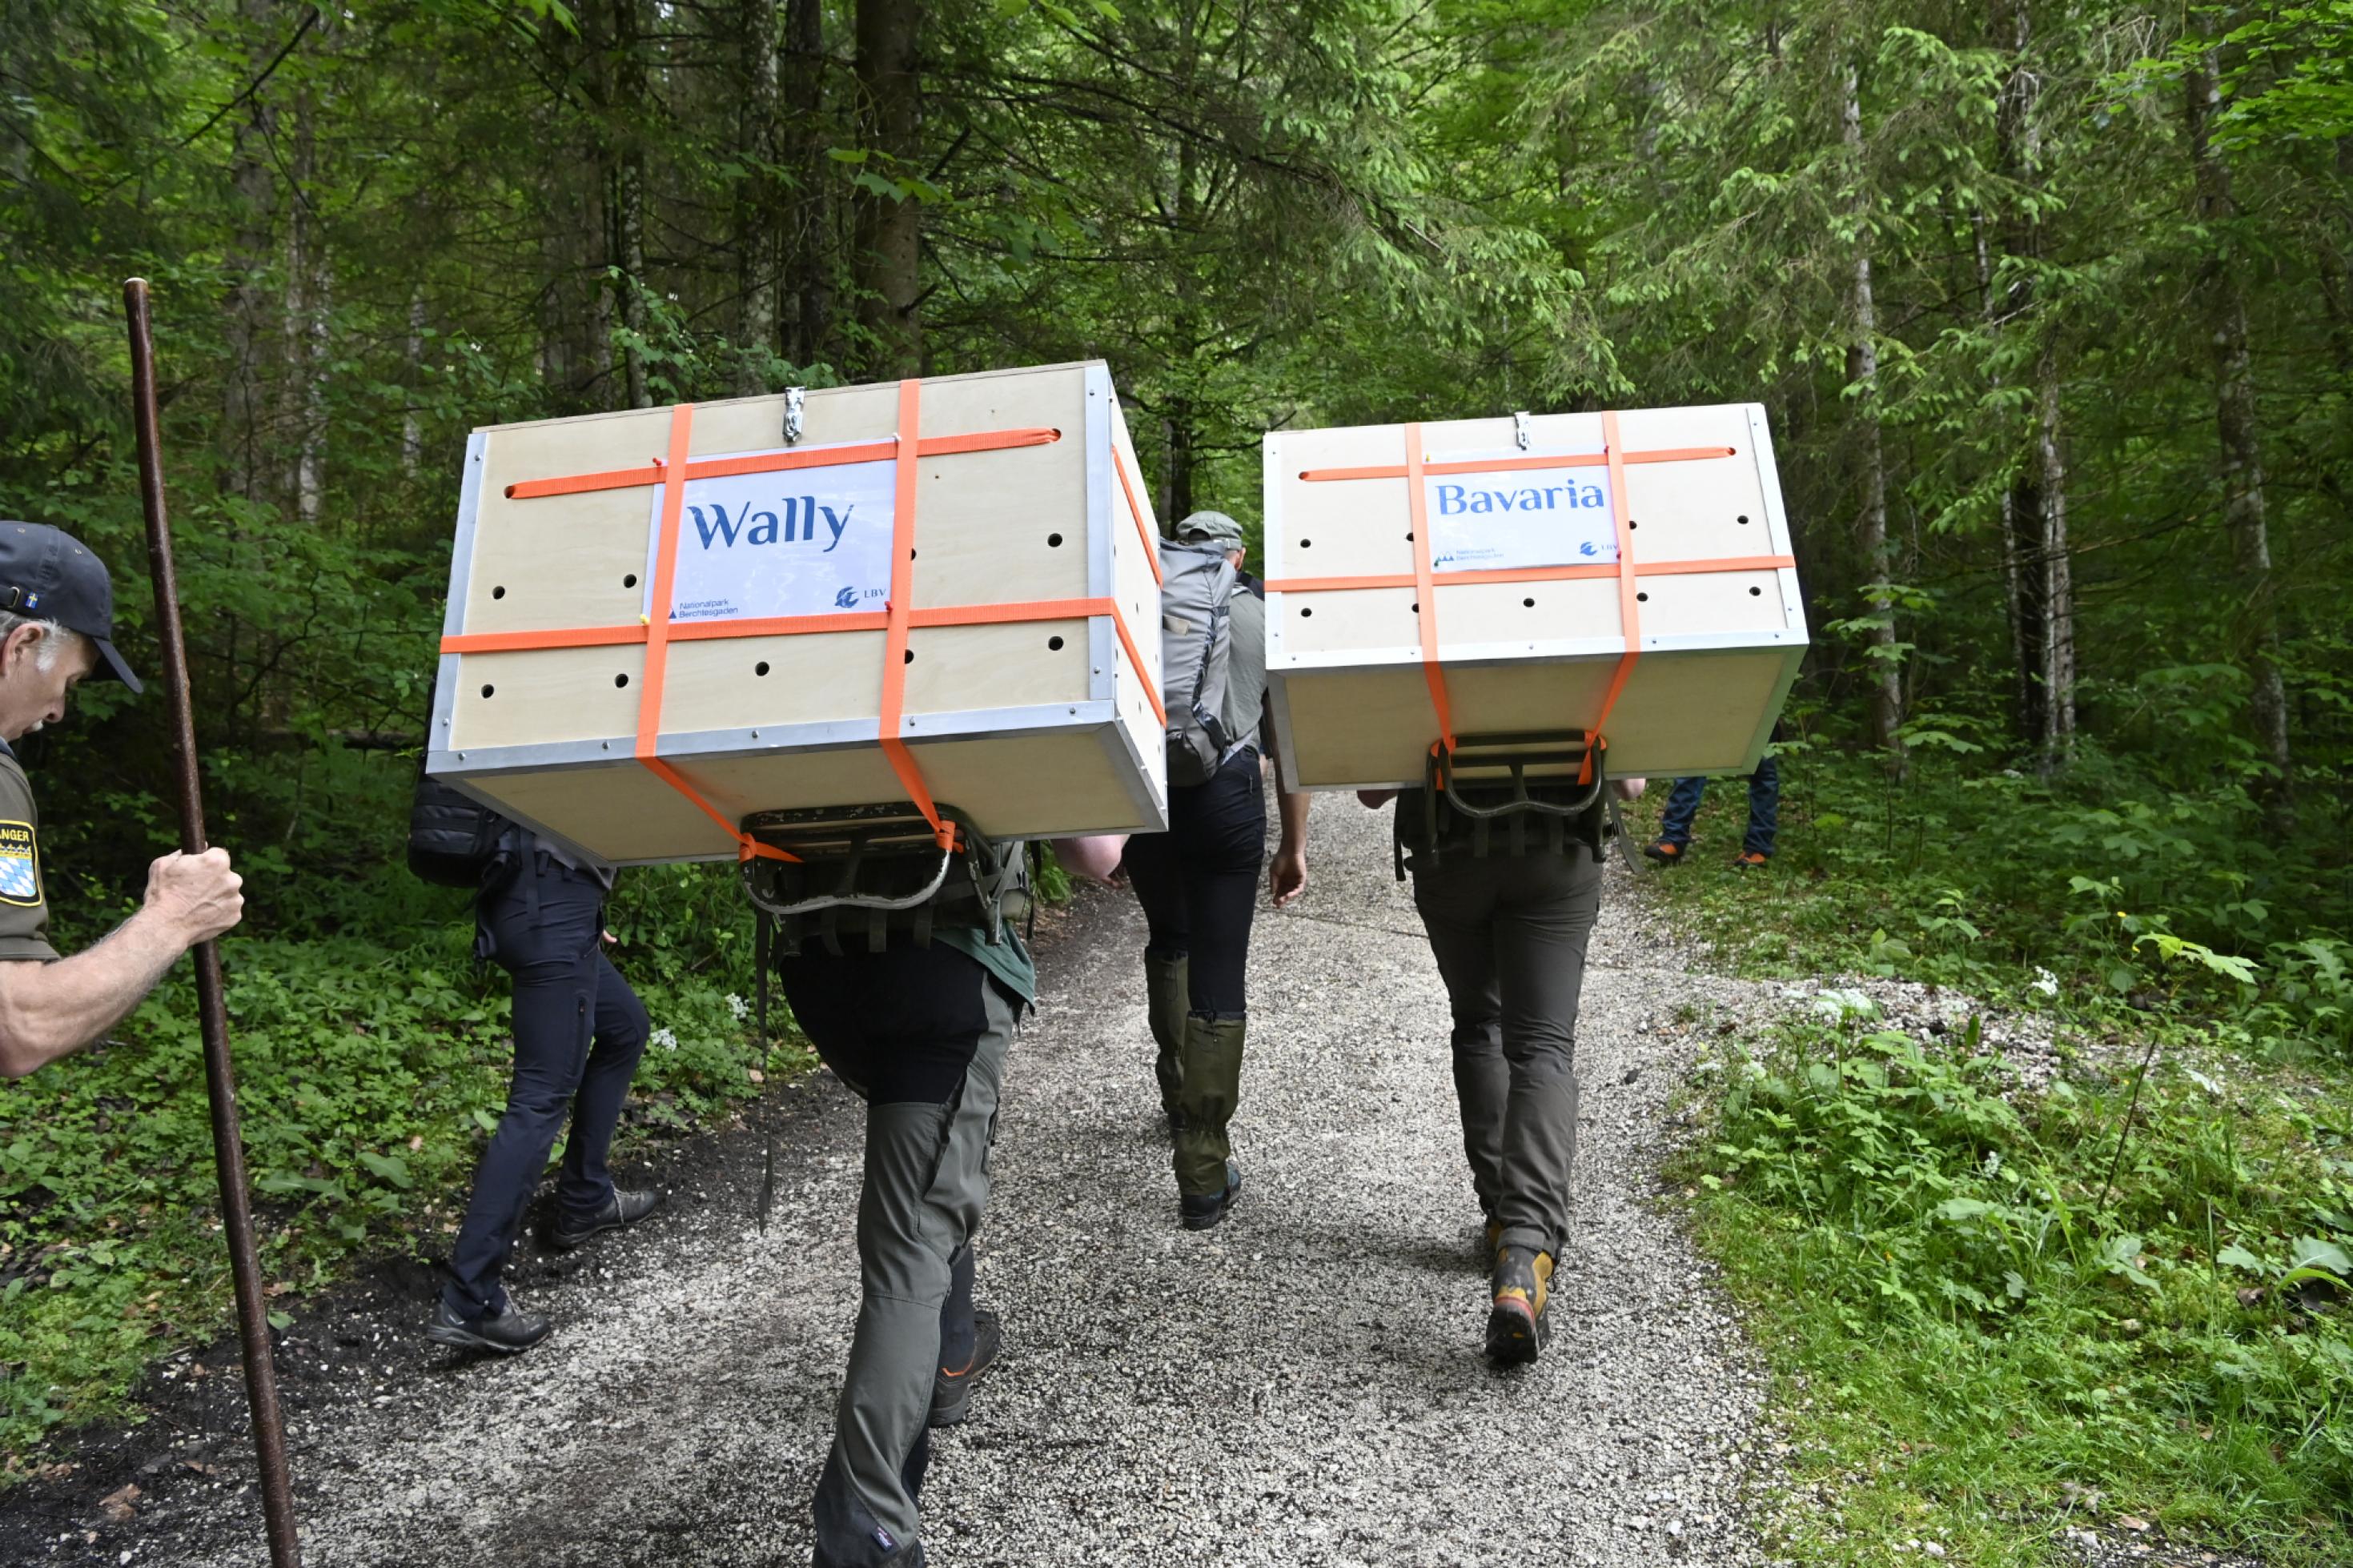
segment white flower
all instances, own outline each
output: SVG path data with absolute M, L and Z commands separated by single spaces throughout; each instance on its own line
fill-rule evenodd
M 1880 1009 L 1874 1001 L 1858 989 L 1825 989 L 1812 999 L 1813 1009 L 1827 1017 L 1840 1022 L 1871 1020 L 1880 1016 Z
M 2056 997 L 2060 988 L 2057 977 L 2046 968 L 2036 966 L 2036 977 L 2030 984 L 2030 988 L 2048 997 Z
M 659 1049 L 673 1051 L 679 1047 L 679 1042 L 673 1031 L 666 1026 L 655 1030 L 649 1039 L 649 1044 Z
M 724 998 L 733 1018 L 740 1023 L 750 1016 L 752 1009 L 750 1005 L 742 997 L 733 994 L 728 994 Z

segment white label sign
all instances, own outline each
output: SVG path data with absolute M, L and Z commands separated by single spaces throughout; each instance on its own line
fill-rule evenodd
M 1608 468 L 1598 465 L 1426 475 L 1424 501 L 1435 573 L 1587 564 L 1615 564 L 1619 552 Z M 1449 463 L 1538 455 L 1515 451 L 1443 455 L 1434 459 Z
M 673 622 L 782 617 L 884 609 L 889 593 L 895 499 L 895 462 L 887 459 L 688 480 L 683 490 L 670 616 Z M 644 612 L 649 616 L 659 539 L 662 491 L 656 488 Z

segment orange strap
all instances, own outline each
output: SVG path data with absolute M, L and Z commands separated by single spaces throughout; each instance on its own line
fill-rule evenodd
M 1146 521 L 1144 509 L 1139 503 L 1125 463 L 1114 443 L 1111 447 L 1113 464 L 1134 522 L 1144 545 L 1145 556 L 1156 584 L 1166 584 L 1159 555 L 1158 540 Z
M 1736 447 L 1653 449 L 1613 458 L 1610 453 L 1545 455 L 1489 459 L 1464 459 L 1424 464 L 1419 471 L 1426 475 L 1514 471 L 1603 466 L 1613 462 L 1643 463 L 1695 460 L 1736 456 Z M 1404 478 L 1409 470 L 1396 465 L 1301 470 L 1300 479 L 1310 482 Z
M 1573 580 L 1616 579 L 1621 573 L 1614 563 L 1546 567 L 1488 569 L 1448 573 L 1437 579 L 1439 586 Z M 1267 579 L 1262 585 L 1271 592 L 1303 592 L 1415 587 L 1418 580 L 1414 575 L 1394 574 Z M 1640 575 L 1651 576 L 1794 568 L 1794 556 L 1769 555 L 1689 560 L 1644 563 Z
M 1423 485 L 1424 468 L 1421 426 L 1418 422 L 1405 426 L 1406 461 L 1404 472 L 1408 486 L 1410 536 L 1414 548 L 1416 606 L 1423 669 L 1439 724 L 1440 742 L 1450 754 L 1455 748 L 1450 702 L 1440 658 L 1435 613 L 1437 606 Z
M 1592 737 L 1580 774 L 1580 783 L 1591 780 L 1594 752 L 1606 749 L 1606 724 L 1639 658 L 1640 641 L 1639 601 L 1633 565 L 1632 534 L 1625 485 L 1625 455 L 1621 449 L 1617 413 L 1606 411 L 1601 415 L 1619 552 L 1620 602 L 1625 646 L 1592 728 Z
M 901 737 L 911 616 L 916 489 L 919 471 L 921 382 L 913 377 L 899 382 L 892 559 L 879 732 L 880 742 L 903 788 L 932 827 L 941 848 L 954 847 L 955 828 L 944 821 L 910 751 Z
M 896 438 L 889 440 L 699 460 L 687 465 L 686 478 L 695 479 L 893 459 L 900 455 Z M 520 481 L 506 486 L 505 496 L 520 500 L 649 486 L 663 483 L 664 466 L 659 462 L 643 467 Z M 1060 440 L 1061 432 L 1054 428 L 1018 428 L 931 438 L 921 442 L 917 456 L 927 457 L 1044 445 Z

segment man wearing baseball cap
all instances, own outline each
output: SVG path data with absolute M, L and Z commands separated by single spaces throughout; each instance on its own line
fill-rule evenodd
M 107 568 L 84 544 L 54 527 L 0 520 L 0 1077 L 18 1078 L 101 1038 L 137 1005 L 185 951 L 234 927 L 242 916 L 241 880 L 218 847 L 193 857 L 175 852 L 152 862 L 143 906 L 97 945 L 64 959 L 49 943 L 37 815 L 29 781 L 12 748 L 25 735 L 63 719 L 72 689 L 84 679 L 118 679 L 136 693 L 142 687 L 111 641 L 112 595 Z

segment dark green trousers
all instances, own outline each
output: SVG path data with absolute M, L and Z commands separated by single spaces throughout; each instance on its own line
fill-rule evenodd
M 1581 847 L 1566 853 L 1478 857 L 1456 849 L 1432 865 L 1425 855 L 1409 860 L 1417 905 L 1451 1001 L 1454 1075 L 1475 1193 L 1488 1218 L 1502 1226 L 1501 1243 L 1559 1255 L 1567 1237 L 1578 1100 L 1573 1044 L 1588 944 L 1599 911 L 1600 860 Z
M 989 1192 L 989 1162 L 1004 1067 L 1019 1005 L 975 960 L 936 942 L 927 949 L 787 958 L 777 966 L 797 1018 L 829 1068 L 868 1102 L 863 1178 L 857 1225 L 862 1294 L 831 1447 L 814 1503 L 817 1568 L 917 1568 L 923 1563 L 918 1499 L 930 1454 L 926 1425 L 944 1352 L 957 1365 L 970 1354 L 972 1247 Z

